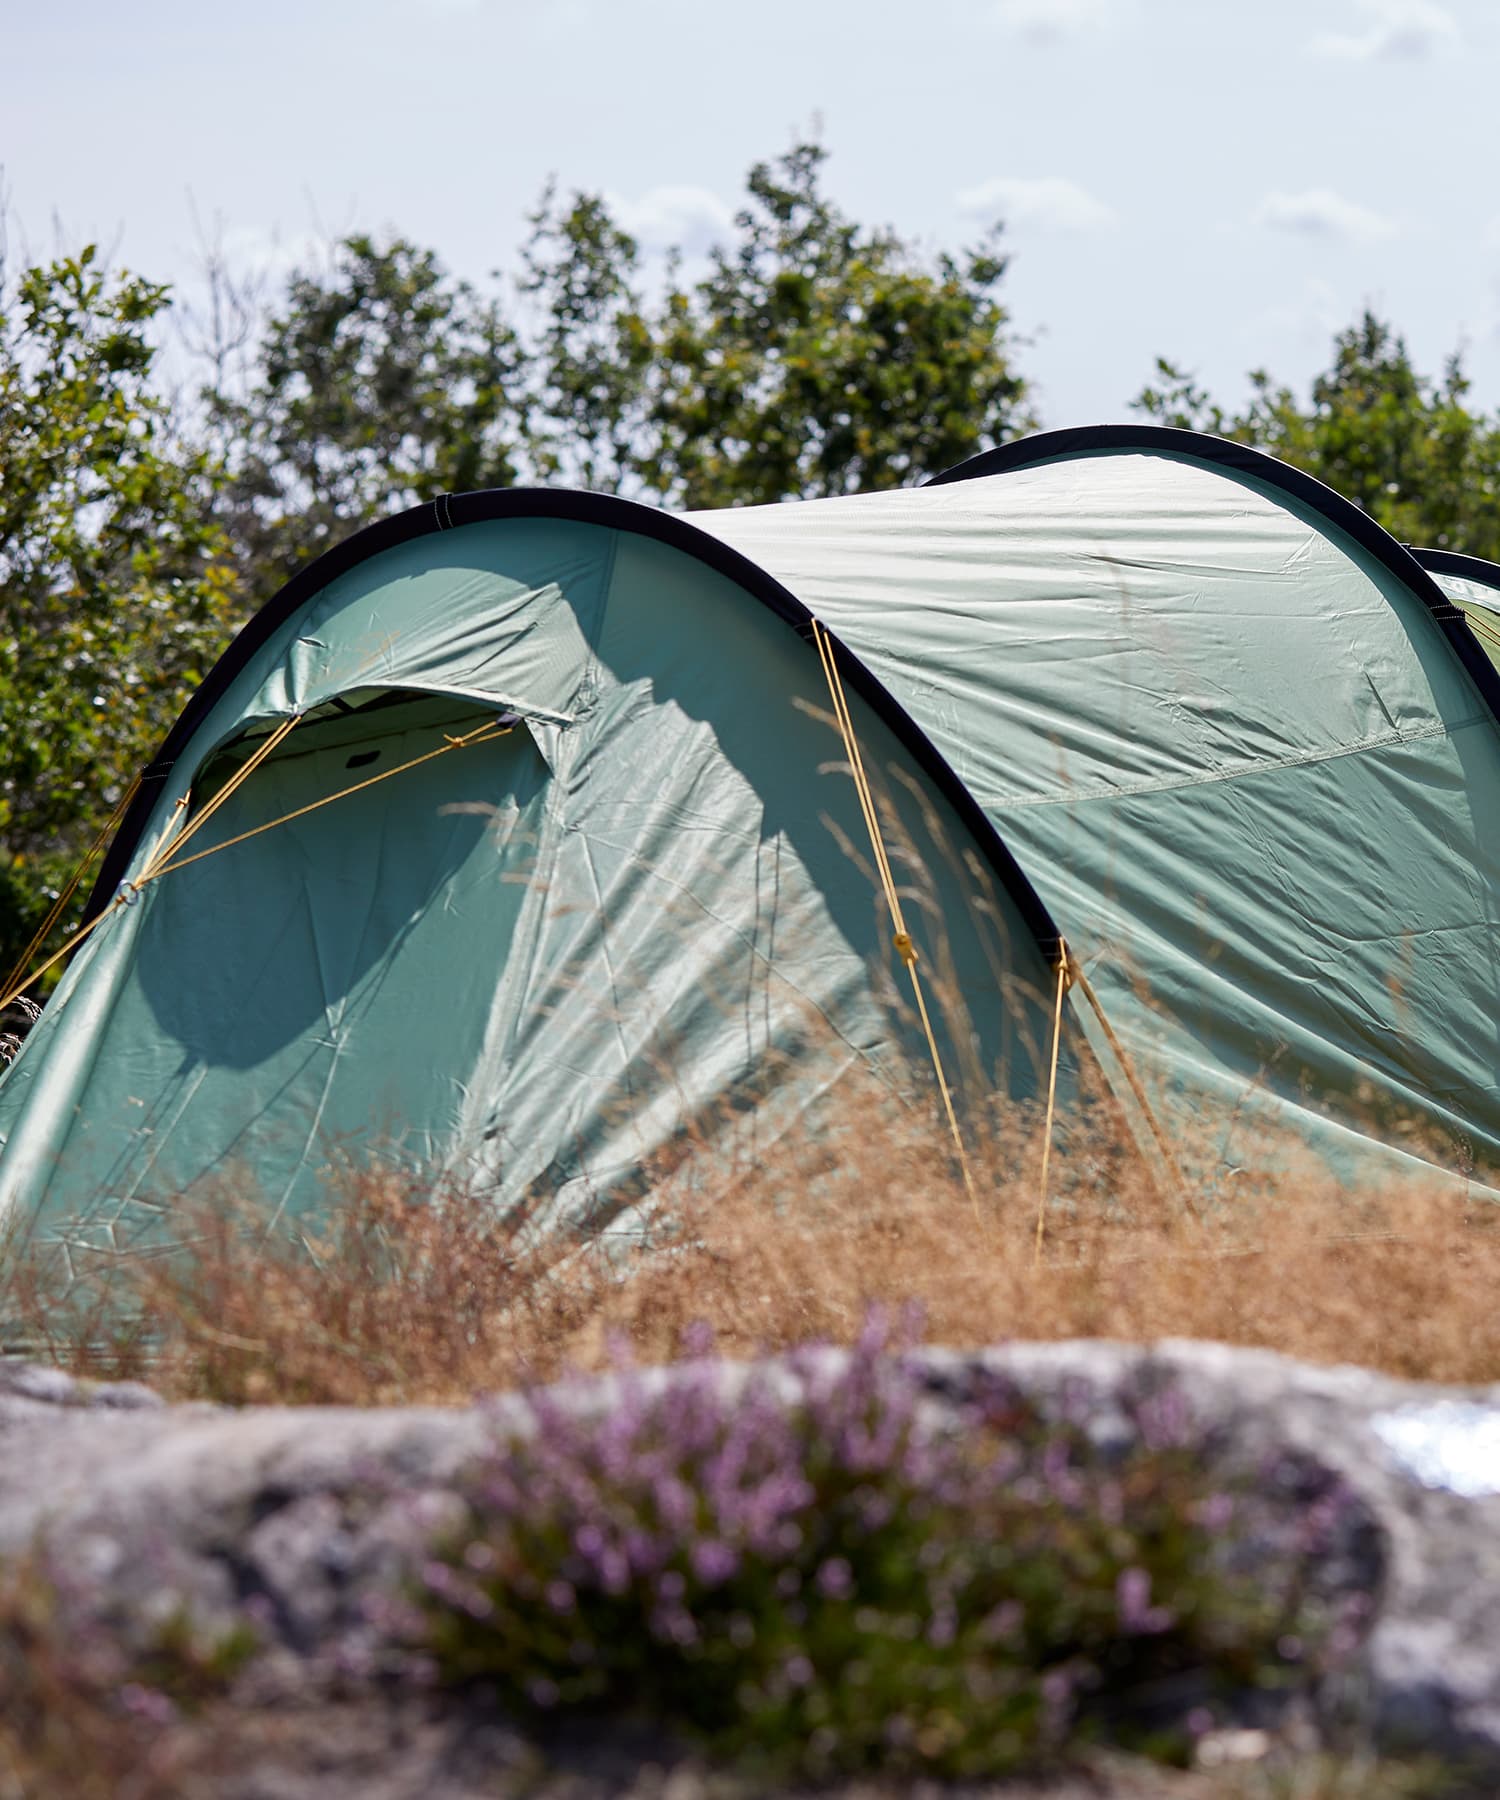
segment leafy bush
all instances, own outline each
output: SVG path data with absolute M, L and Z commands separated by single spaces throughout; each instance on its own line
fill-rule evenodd
M 438 1678 L 449 1685 L 491 1680 L 534 1713 L 587 1709 L 643 1716 L 703 1738 L 716 1754 L 760 1762 L 768 1774 L 818 1776 L 870 1766 L 956 1776 L 1002 1772 L 1094 1735 L 1178 1761 L 1227 1697 L 1307 1679 L 1352 1646 L 1366 1596 L 1348 1577 L 1360 1512 L 1334 1477 L 1286 1460 L 1257 1477 L 1221 1482 L 1174 1391 L 1141 1395 L 1128 1448 L 1096 1446 L 1081 1421 L 1045 1417 L 1001 1379 L 936 1417 L 914 1360 L 885 1354 L 878 1320 L 845 1362 L 803 1351 L 733 1392 L 721 1367 L 697 1363 L 663 1384 L 623 1368 L 599 1413 L 535 1392 L 535 1433 L 500 1446 L 466 1491 L 467 1519 L 422 1570 L 420 1599 Z

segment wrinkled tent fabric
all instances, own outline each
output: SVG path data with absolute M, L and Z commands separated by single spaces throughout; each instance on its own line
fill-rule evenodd
M 1398 1137 L 1428 1138 L 1430 1154 L 1491 1180 L 1500 1155 L 1500 740 L 1496 717 L 1412 585 L 1277 486 L 1181 445 L 1051 455 L 1043 437 L 1033 462 L 950 485 L 696 517 L 795 591 L 920 720 L 993 821 L 1090 974 L 1117 1033 L 1180 1133 L 1200 1135 L 1200 1154 L 1229 1170 L 1263 1152 L 1266 1128 L 1285 1128 L 1352 1175 L 1394 1166 L 1387 1147 Z
M 79 1265 L 172 1241 L 172 1199 L 216 1180 L 276 1223 L 318 1208 L 331 1166 L 380 1155 L 479 1181 L 504 1205 L 541 1192 L 541 1226 L 627 1230 L 643 1173 L 683 1146 L 733 1133 L 743 1156 L 861 1071 L 901 1088 L 907 1055 L 924 1055 L 894 984 L 888 928 L 861 860 L 861 824 L 816 656 L 788 625 L 721 572 L 631 529 L 518 516 L 427 534 L 358 562 L 299 607 L 239 669 L 179 754 L 123 874 L 136 876 L 182 793 L 202 799 L 223 781 L 226 748 L 296 713 L 305 720 L 211 819 L 190 849 L 210 849 L 504 714 L 517 716 L 508 736 L 450 753 L 160 878 L 85 943 L 0 1091 L 2 1204 Z M 968 1018 L 938 1028 L 948 1069 L 1027 1098 L 1045 1052 L 1048 970 L 1035 938 L 952 809 L 857 695 L 854 722 L 871 765 L 906 772 L 891 792 L 919 878 L 929 978 L 969 997 Z
M 815 614 L 842 644 L 858 738 L 900 820 L 893 831 L 929 975 L 966 1010 L 941 1009 L 940 1050 L 954 1078 L 1027 1105 L 1044 1077 L 1058 933 L 1083 965 L 1153 1110 L 1210 1176 L 1256 1160 L 1270 1139 L 1307 1146 L 1342 1175 L 1401 1174 L 1422 1157 L 1488 1184 L 1500 1159 L 1500 732 L 1492 700 L 1434 612 L 1422 570 L 1369 523 L 1347 530 L 1332 496 L 1290 495 L 1272 463 L 1172 434 L 1142 432 L 1139 445 L 1036 439 L 1012 465 L 920 489 L 671 520 L 619 501 L 542 492 L 449 498 L 374 528 L 302 576 L 250 627 L 191 704 L 112 849 L 97 901 L 139 873 L 185 795 L 194 815 L 278 720 L 303 721 L 213 817 L 192 847 L 229 846 L 144 888 L 84 944 L 0 1090 L 0 1213 L 80 1266 L 172 1242 L 174 1198 L 223 1183 L 277 1222 L 316 1213 L 339 1161 L 373 1153 L 483 1181 L 502 1206 L 540 1195 L 539 1221 L 560 1230 L 632 1229 L 666 1170 L 687 1181 L 705 1151 L 803 1126 L 864 1075 L 901 1092 L 921 1056 L 807 620 Z M 1131 1081 L 1075 988 L 1064 1041 L 1064 1113 L 1090 1052 L 1137 1124 Z M 230 840 L 498 718 L 513 727 L 239 843 Z

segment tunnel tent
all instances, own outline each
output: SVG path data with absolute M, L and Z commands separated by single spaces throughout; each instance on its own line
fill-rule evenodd
M 426 1166 L 480 1171 L 502 1205 L 540 1193 L 557 1229 L 629 1228 L 644 1189 L 681 1148 L 712 1133 L 789 1127 L 864 1073 L 897 1082 L 922 1044 L 893 980 L 899 971 L 813 637 L 825 627 L 847 687 L 853 736 L 890 794 L 925 962 L 967 1009 L 937 1023 L 947 1067 L 1027 1105 L 1043 1078 L 1060 941 L 1086 976 L 1066 1002 L 1064 1110 L 1091 1055 L 1132 1119 L 1160 1120 L 1207 1168 L 1232 1171 L 1282 1134 L 1348 1173 L 1403 1174 L 1422 1156 L 1489 1183 L 1500 1157 L 1500 676 L 1431 576 L 1359 510 L 1266 457 L 1191 434 L 1127 427 L 1024 439 L 917 489 L 681 518 L 600 496 L 526 490 L 445 498 L 370 528 L 302 572 L 245 630 L 186 707 L 121 823 L 93 898 L 97 921 L 0 1089 L 0 1211 L 79 1265 L 173 1242 L 173 1197 L 222 1180 L 256 1192 L 270 1221 L 316 1213 L 338 1147 L 374 1143 Z
M 1466 624 L 1491 662 L 1500 670 L 1500 564 L 1464 554 L 1441 550 L 1415 549 L 1413 554 L 1447 598 L 1463 612 Z

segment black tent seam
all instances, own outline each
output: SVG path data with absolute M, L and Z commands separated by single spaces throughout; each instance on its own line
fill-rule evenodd
M 1442 630 L 1496 720 L 1500 725 L 1500 671 L 1487 657 L 1467 624 L 1451 617 L 1451 605 L 1417 555 L 1394 538 L 1367 512 L 1317 479 L 1257 449 L 1208 434 L 1161 426 L 1121 424 L 1068 428 L 1025 437 L 980 453 L 931 477 L 923 487 L 941 486 L 1056 461 L 1109 452 L 1165 455 L 1230 469 L 1276 489 L 1324 517 L 1330 525 L 1376 558 L 1418 598 Z
M 109 846 L 88 903 L 84 921 L 91 920 L 111 902 L 155 806 L 159 786 L 229 686 L 276 631 L 318 593 L 355 568 L 385 552 L 448 527 L 519 518 L 552 518 L 646 537 L 676 549 L 734 583 L 787 624 L 811 647 L 813 614 L 801 601 L 759 565 L 702 529 L 673 514 L 615 496 L 580 490 L 516 487 L 449 496 L 408 509 L 363 528 L 302 568 L 249 620 L 195 690 L 163 742 Z M 829 633 L 840 657 L 841 674 L 931 780 L 969 832 L 1014 904 L 1049 967 L 1056 961 L 1062 936 L 1046 905 L 978 801 L 912 716 L 835 634 Z
M 1467 553 L 1411 546 L 1411 553 L 1420 566 L 1429 573 L 1441 573 L 1475 581 L 1500 595 L 1500 564 Z

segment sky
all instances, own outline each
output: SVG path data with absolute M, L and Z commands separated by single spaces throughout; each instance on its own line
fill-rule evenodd
M 191 294 L 198 272 L 197 218 L 245 265 L 288 266 L 328 233 L 388 227 L 431 247 L 460 275 L 509 270 L 543 181 L 607 193 L 652 256 L 676 240 L 701 253 L 730 221 L 748 168 L 816 128 L 830 152 L 827 187 L 855 218 L 892 226 L 931 250 L 961 247 L 998 216 L 1012 259 L 1004 286 L 1044 424 L 1055 427 L 1118 419 L 1165 354 L 1229 403 L 1242 399 L 1253 367 L 1299 387 L 1330 360 L 1332 335 L 1370 305 L 1403 332 L 1424 369 L 1462 347 L 1478 406 L 1500 410 L 1500 192 L 1494 151 L 1500 0 L 904 0 L 756 0 L 752 7 L 670 0 L 280 0 L 224 8 L 194 0 L 73 0 L 67 8 L 1 0 L 0 148 L 14 251 L 102 241 L 127 265 Z

